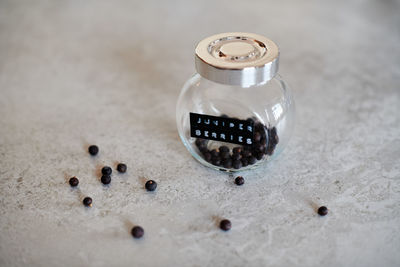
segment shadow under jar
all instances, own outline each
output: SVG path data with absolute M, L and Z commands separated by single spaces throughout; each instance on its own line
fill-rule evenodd
M 279 50 L 276 44 L 267 38 L 256 34 L 236 32 L 213 35 L 199 42 L 195 51 L 195 63 L 197 72 L 184 84 L 177 103 L 176 112 L 177 128 L 182 141 L 193 157 L 206 166 L 223 171 L 241 171 L 256 167 L 273 159 L 282 151 L 289 141 L 294 126 L 295 108 L 290 90 L 278 73 Z

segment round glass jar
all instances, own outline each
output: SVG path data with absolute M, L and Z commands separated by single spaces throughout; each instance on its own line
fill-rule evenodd
M 256 34 L 236 32 L 213 35 L 201 41 L 196 48 L 195 63 L 197 72 L 184 84 L 177 102 L 176 111 L 177 128 L 182 141 L 193 157 L 206 166 L 223 171 L 240 171 L 256 167 L 273 159 L 282 151 L 289 141 L 294 126 L 295 112 L 294 102 L 290 90 L 287 85 L 278 74 L 279 49 L 275 43 L 264 37 Z

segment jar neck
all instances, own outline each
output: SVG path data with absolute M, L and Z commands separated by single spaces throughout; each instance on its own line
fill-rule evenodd
M 269 63 L 261 68 L 259 67 L 255 67 L 240 69 L 221 69 L 213 66 L 200 63 L 199 62 L 200 59 L 196 59 L 195 65 L 198 73 L 203 77 L 207 79 L 221 84 L 237 86 L 244 87 L 250 87 L 264 84 L 274 78 L 278 71 L 279 65 L 278 66 L 279 58 Z
M 200 73 L 196 72 L 194 75 L 194 76 L 198 75 L 199 77 L 200 78 L 205 80 L 209 82 L 219 84 L 225 86 L 236 86 L 240 87 L 245 88 L 257 87 L 262 86 L 266 84 L 275 78 L 279 78 L 280 77 L 279 73 L 275 73 L 274 76 L 257 83 L 248 83 L 234 84 L 223 82 L 218 81 L 220 80 L 213 80 L 207 77 L 202 76 Z

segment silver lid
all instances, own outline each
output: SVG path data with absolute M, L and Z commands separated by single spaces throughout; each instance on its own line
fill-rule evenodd
M 279 53 L 279 48 L 274 42 L 260 35 L 251 33 L 235 32 L 218 34 L 208 37 L 199 42 L 195 50 L 195 63 L 197 72 L 205 78 L 219 83 L 247 87 L 259 84 L 263 84 L 274 77 L 278 71 Z

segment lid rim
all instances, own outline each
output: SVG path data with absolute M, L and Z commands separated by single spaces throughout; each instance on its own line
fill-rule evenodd
M 270 62 L 265 65 L 261 67 L 257 66 L 252 67 L 248 67 L 241 69 L 227 69 L 221 68 L 211 65 L 202 63 L 204 61 L 196 55 L 195 58 L 195 65 L 197 73 L 204 78 L 218 83 L 223 84 L 244 87 L 249 87 L 266 83 L 277 75 L 279 67 L 279 55 L 274 61 Z
M 237 32 L 228 32 L 214 35 L 206 38 L 199 42 L 195 50 L 195 64 L 197 72 L 203 77 L 212 81 L 224 84 L 246 87 L 264 83 L 272 79 L 277 73 L 279 65 L 279 48 L 274 42 L 268 39 L 263 36 L 251 33 Z M 233 52 L 226 55 L 226 51 L 231 51 Z M 238 58 L 238 54 L 245 54 Z M 241 45 L 246 42 L 246 46 Z M 224 53 L 220 53 L 223 49 Z

